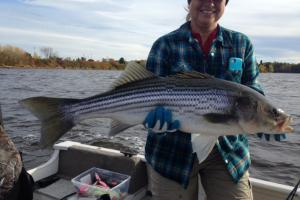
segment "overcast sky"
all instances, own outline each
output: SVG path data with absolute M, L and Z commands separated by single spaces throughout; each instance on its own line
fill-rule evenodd
M 40 47 L 51 47 L 62 57 L 83 57 L 96 59 L 109 58 L 118 59 L 123 56 L 126 60 L 137 59 L 146 59 L 152 44 L 158 37 L 175 29 L 185 22 L 186 8 L 187 4 L 185 0 L 58 0 L 0 0 L 0 45 L 10 44 L 22 48 L 30 53 L 39 52 Z M 262 59 L 263 61 L 300 62 L 300 7 L 299 0 L 230 0 L 220 24 L 225 27 L 248 34 L 254 44 L 258 61 Z

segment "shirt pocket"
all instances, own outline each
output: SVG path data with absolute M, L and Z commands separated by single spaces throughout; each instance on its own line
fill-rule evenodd
M 229 59 L 227 71 L 225 73 L 225 79 L 231 81 L 238 82 L 236 83 L 241 83 L 241 81 L 243 70 L 243 60 L 240 58 L 234 57 L 232 57 Z
M 227 70 L 225 73 L 225 80 L 232 81 L 237 83 L 241 83 L 242 74 L 243 70 L 241 68 L 240 70 L 236 70 L 232 71 L 233 70 Z

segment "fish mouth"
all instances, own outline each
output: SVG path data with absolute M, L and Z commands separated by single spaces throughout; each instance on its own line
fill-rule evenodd
M 276 130 L 280 132 L 284 132 L 289 133 L 293 132 L 294 128 L 293 128 L 289 125 L 291 124 L 293 120 L 291 116 L 290 116 L 286 118 L 285 119 L 278 122 L 277 122 L 276 126 Z

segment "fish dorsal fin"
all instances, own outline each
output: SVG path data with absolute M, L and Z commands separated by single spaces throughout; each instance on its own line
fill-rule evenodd
M 149 78 L 155 77 L 155 75 L 151 72 L 141 65 L 133 61 L 132 61 L 128 63 L 124 71 L 120 76 L 112 85 L 112 89 L 113 89 L 122 85 L 132 82 Z
M 172 77 L 179 78 L 185 78 L 185 79 L 189 78 L 204 79 L 213 79 L 214 77 L 208 74 L 201 73 L 196 71 L 188 71 L 186 72 L 181 72 L 174 75 L 172 75 Z

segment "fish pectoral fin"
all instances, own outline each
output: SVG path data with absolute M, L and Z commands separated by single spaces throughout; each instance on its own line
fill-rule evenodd
M 224 114 L 214 113 L 211 113 L 203 115 L 204 119 L 206 119 L 208 122 L 213 123 L 226 123 L 234 120 L 237 118 L 234 115 L 230 114 Z
M 117 120 L 113 119 L 111 122 L 111 128 L 109 132 L 109 136 L 114 136 L 119 133 L 133 126 L 134 125 L 129 125 L 121 122 Z
M 215 145 L 218 139 L 218 137 L 217 136 L 213 136 L 198 134 L 192 134 L 191 137 L 192 146 L 193 150 L 197 155 L 199 163 L 203 162 L 207 157 Z

